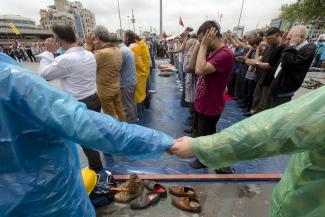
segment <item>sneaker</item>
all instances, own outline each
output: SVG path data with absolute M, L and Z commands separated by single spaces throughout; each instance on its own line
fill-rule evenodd
M 95 187 L 93 190 L 94 193 L 99 194 L 107 194 L 109 193 L 111 188 L 114 187 L 115 184 L 114 181 L 112 174 L 107 170 L 103 170 L 98 173 L 97 174 L 97 182 Z
M 190 166 L 195 169 L 197 169 L 208 168 L 206 166 L 199 161 L 199 159 L 196 159 L 190 163 Z

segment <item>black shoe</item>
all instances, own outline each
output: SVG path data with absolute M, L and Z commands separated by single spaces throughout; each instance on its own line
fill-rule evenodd
M 250 108 L 246 107 L 242 109 L 243 114 L 244 113 L 246 113 L 250 112 Z
M 234 169 L 230 167 L 224 167 L 220 169 L 215 169 L 215 172 L 218 174 L 231 174 L 235 173 Z
M 206 166 L 201 163 L 198 159 L 196 159 L 190 163 L 190 166 L 195 169 L 197 169 L 208 168 Z
M 239 104 L 238 106 L 237 104 L 238 108 L 246 108 L 246 105 L 244 104 Z
M 193 130 L 191 129 L 185 129 L 184 132 L 190 134 L 194 133 L 193 132 Z
M 243 114 L 244 116 L 249 117 L 253 115 L 249 112 L 247 112 Z

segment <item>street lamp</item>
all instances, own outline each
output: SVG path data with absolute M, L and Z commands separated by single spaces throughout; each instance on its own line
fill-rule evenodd
M 128 14 L 127 18 L 128 22 L 128 29 L 130 30 L 131 29 L 130 26 L 130 16 Z
M 117 0 L 118 7 L 119 19 L 120 24 L 120 28 L 122 31 L 121 17 L 120 13 L 119 0 Z
M 140 27 L 138 27 L 140 32 L 140 37 L 142 32 L 142 27 L 138 26 Z

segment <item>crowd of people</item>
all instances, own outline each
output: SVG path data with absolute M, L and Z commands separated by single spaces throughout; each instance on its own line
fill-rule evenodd
M 0 110 L 6 114 L 15 114 L 20 121 L 19 126 L 2 119 L 0 123 L 6 123 L 4 135 L 6 139 L 0 140 L 12 145 L 11 151 L 6 151 L 9 164 L 13 164 L 15 169 L 20 168 L 19 174 L 28 174 L 29 180 L 9 182 L 11 178 L 0 179 L 1 184 L 5 183 L 12 191 L 17 193 L 20 204 L 12 202 L 18 198 L 11 198 L 4 206 L 12 206 L 5 212 L 10 214 L 39 213 L 44 210 L 32 209 L 24 204 L 31 204 L 25 197 L 20 201 L 23 187 L 32 194 L 40 194 L 47 199 L 61 199 L 63 190 L 71 194 L 65 202 L 56 204 L 58 208 L 45 210 L 59 216 L 67 216 L 72 212 L 84 216 L 95 216 L 84 191 L 72 190 L 64 178 L 80 187 L 81 181 L 76 179 L 79 167 L 61 169 L 62 165 L 70 165 L 75 156 L 71 146 L 70 140 L 80 144 L 89 162 L 89 168 L 97 173 L 98 179 L 93 191 L 102 194 L 108 193 L 110 187 L 107 183 L 109 173 L 103 167 L 98 150 L 113 154 L 150 154 L 164 151 L 180 157 L 198 157 L 189 164 L 194 168 L 203 168 L 207 166 L 214 169 L 219 173 L 232 173 L 231 165 L 240 161 L 281 154 L 298 153 L 288 165 L 289 169 L 275 192 L 275 198 L 272 204 L 271 216 L 301 216 L 318 208 L 320 204 L 314 203 L 301 204 L 297 209 L 292 206 L 302 199 L 295 197 L 312 193 L 319 197 L 323 196 L 313 189 L 299 191 L 299 185 L 288 189 L 285 185 L 302 179 L 302 186 L 311 186 L 310 179 L 321 180 L 324 175 L 314 175 L 323 169 L 314 167 L 312 173 L 308 170 L 311 166 L 323 161 L 322 154 L 325 138 L 320 129 L 324 126 L 322 119 L 316 118 L 324 113 L 323 104 L 324 98 L 322 89 L 277 109 L 271 109 L 289 101 L 302 83 L 317 51 L 315 44 L 307 41 L 307 29 L 303 26 L 295 26 L 286 34 L 273 26 L 263 33 L 249 32 L 240 39 L 235 33 L 227 32 L 222 34 L 220 24 L 213 20 L 207 20 L 201 25 L 195 34 L 191 34 L 193 29 L 189 28 L 178 38 L 170 41 L 168 53 L 171 61 L 178 70 L 178 82 L 182 87 L 182 106 L 189 106 L 189 115 L 192 127 L 189 131 L 194 138 L 186 137 L 175 139 L 164 133 L 132 124 L 137 122 L 142 115 L 148 96 L 148 81 L 151 70 L 155 67 L 153 42 L 147 41 L 132 31 L 126 31 L 122 40 L 110 37 L 105 26 L 96 26 L 93 32 L 88 33 L 86 43 L 79 47 L 73 28 L 67 24 L 56 24 L 52 26 L 53 36 L 45 41 L 43 52 L 36 56 L 41 60 L 37 73 L 47 81 L 59 79 L 64 93 L 47 86 L 46 82 L 38 77 L 16 73 L 4 73 L 1 86 L 7 86 L 0 93 Z M 237 100 L 238 106 L 243 108 L 247 116 L 254 116 L 217 134 L 216 126 L 225 107 L 225 90 Z M 37 158 L 32 149 L 20 155 L 24 143 L 46 146 L 53 156 L 44 155 L 45 150 L 35 151 L 43 157 Z M 56 183 L 55 178 L 62 180 L 62 186 L 54 185 L 62 191 L 52 192 L 45 182 L 34 182 L 34 177 L 42 174 L 52 182 Z M 298 118 L 306 109 L 313 122 Z M 60 56 L 54 55 L 60 49 L 64 51 Z M 6 171 L 2 172 L 9 177 L 13 175 Z M 307 127 L 313 124 L 314 132 Z M 298 214 L 290 210 L 300 209 Z M 84 103 L 88 109 L 82 107 L 80 102 Z M 270 141 L 277 137 L 276 143 Z M 35 165 L 27 162 L 36 161 Z M 101 114 L 101 110 L 108 115 Z M 45 167 L 39 167 L 38 163 Z
M 178 70 L 178 79 L 182 86 L 183 94 L 182 99 L 183 105 L 189 106 L 189 118 L 192 123 L 192 128 L 183 130 L 195 137 L 209 135 L 216 133 L 216 125 L 225 106 L 224 95 L 225 91 L 236 100 L 238 107 L 242 108 L 245 116 L 250 116 L 290 101 L 295 92 L 299 89 L 313 60 L 323 43 L 324 38 L 320 37 L 317 52 L 315 44 L 307 42 L 307 28 L 303 26 L 295 26 L 288 33 L 281 32 L 277 27 L 272 27 L 263 32 L 251 31 L 239 38 L 236 33 L 227 32 L 218 34 L 214 44 L 209 47 L 202 40 L 207 29 L 213 28 L 220 30 L 219 24 L 213 21 L 206 21 L 195 34 L 188 34 L 189 31 L 177 38 L 170 41 L 169 46 L 170 61 Z M 192 168 L 201 168 L 206 166 L 196 161 L 191 163 Z M 228 167 L 227 172 L 231 172 Z
M 0 52 L 4 53 L 11 57 L 15 60 L 20 62 L 25 61 L 34 62 L 38 62 L 38 59 L 35 57 L 44 51 L 44 49 L 38 44 L 40 43 L 34 43 L 31 45 L 22 45 L 15 43 L 11 44 L 13 45 L 8 46 L 6 45 L 0 46 Z

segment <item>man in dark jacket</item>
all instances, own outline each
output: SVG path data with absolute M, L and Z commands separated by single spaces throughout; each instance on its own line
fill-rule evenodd
M 307 27 L 300 25 L 292 28 L 286 37 L 286 42 L 287 46 L 282 52 L 281 61 L 274 75 L 274 78 L 271 84 L 271 108 L 290 101 L 296 90 L 298 90 L 303 82 L 309 68 L 314 58 L 316 49 L 315 45 L 307 42 Z

